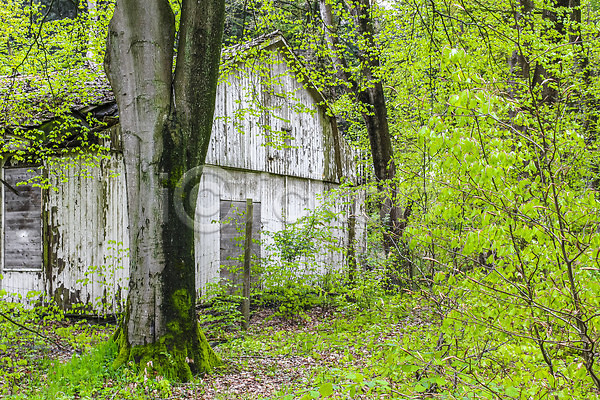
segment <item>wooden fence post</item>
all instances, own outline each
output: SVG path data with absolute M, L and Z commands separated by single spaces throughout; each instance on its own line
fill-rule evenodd
M 242 310 L 243 320 L 242 325 L 244 330 L 248 329 L 250 314 L 250 291 L 251 277 L 250 272 L 252 249 L 252 235 L 253 213 L 253 204 L 252 199 L 247 199 L 246 204 L 245 238 L 244 251 L 244 267 L 243 290 L 242 294 L 244 298 L 242 306 Z

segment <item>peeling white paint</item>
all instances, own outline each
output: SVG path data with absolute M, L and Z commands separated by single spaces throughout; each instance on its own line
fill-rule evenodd
M 275 86 L 267 85 L 260 75 L 247 66 L 239 73 L 232 75 L 218 86 L 213 132 L 198 192 L 195 220 L 196 238 L 196 286 L 199 291 L 209 282 L 218 280 L 220 273 L 220 242 L 219 205 L 221 200 L 245 201 L 248 197 L 261 204 L 261 230 L 274 232 L 282 229 L 286 222 L 293 222 L 319 205 L 318 196 L 339 185 L 341 176 L 353 176 L 352 152 L 339 135 L 333 120 L 328 117 L 317 92 L 306 88 L 297 80 L 287 64 L 286 46 L 273 46 L 269 64 L 260 64 L 270 69 L 268 74 Z M 83 162 L 75 160 L 63 171 L 69 179 L 66 183 L 54 182 L 60 191 L 47 191 L 43 207 L 46 224 L 44 243 L 47 255 L 42 273 L 22 271 L 5 273 L 0 288 L 23 295 L 30 290 L 43 291 L 66 307 L 75 302 L 82 302 L 97 311 L 116 311 L 126 292 L 129 260 L 123 250 L 128 248 L 126 192 L 123 160 L 121 154 L 113 153 L 100 165 L 89 169 L 88 177 L 82 178 Z M 269 143 L 271 138 L 266 126 L 273 131 L 289 133 L 293 138 L 284 142 L 286 149 Z M 323 255 L 321 265 L 342 265 L 344 257 L 336 252 Z M 340 229 L 340 244 L 347 243 L 345 233 Z M 298 112 L 298 103 L 314 112 Z M 347 220 L 335 222 L 345 229 Z M 260 254 L 269 256 L 264 246 Z M 286 99 L 285 94 L 290 94 L 295 100 Z M 265 245 L 269 241 L 263 234 Z

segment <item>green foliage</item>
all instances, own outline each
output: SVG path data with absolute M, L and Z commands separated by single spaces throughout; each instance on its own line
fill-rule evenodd
M 76 322 L 70 321 L 64 316 L 64 312 L 51 303 L 47 305 L 27 305 L 1 300 L 0 308 L 0 395 L 4 395 L 22 393 L 15 388 L 27 388 L 38 384 L 36 380 L 38 372 L 47 370 L 51 358 L 56 356 L 56 351 L 63 352 L 75 350 L 81 352 L 88 350 L 99 342 L 106 340 L 107 336 L 106 327 L 89 323 L 83 320 Z M 30 293 L 30 301 L 39 298 L 39 293 Z
M 88 105 L 104 101 L 107 86 L 101 78 L 108 16 L 112 13 L 112 2 L 99 2 L 96 8 L 84 10 L 84 2 L 79 2 L 80 9 L 73 18 L 50 20 L 48 8 L 40 2 L 10 0 L 4 3 L 0 16 L 0 89 L 3 99 L 3 111 L 0 120 L 0 133 L 3 138 L 0 148 L 3 159 L 13 163 L 31 163 L 39 165 L 38 169 L 49 171 L 39 174 L 34 180 L 36 185 L 47 188 L 64 178 L 68 164 L 82 160 L 89 165 L 97 165 L 108 150 L 108 137 L 100 131 L 106 124 L 95 119 L 82 108 Z M 57 159 L 60 155 L 69 156 L 62 160 Z
M 230 332 L 235 332 L 239 330 L 243 317 L 241 311 L 242 296 L 228 294 L 231 290 L 232 283 L 228 281 L 221 281 L 221 282 L 208 284 L 205 288 L 205 294 L 199 298 L 199 302 L 203 305 L 204 309 L 199 313 L 199 321 L 204 331 L 209 332 L 209 340 L 226 336 Z
M 546 398 L 598 398 L 590 383 L 584 379 L 585 371 L 581 364 L 565 364 L 564 376 L 549 375 L 534 346 L 526 345 L 498 330 L 483 330 L 477 325 L 457 325 L 459 332 L 448 333 L 444 327 L 444 320 L 435 316 L 437 304 L 418 294 L 413 296 L 385 297 L 371 307 L 345 314 L 339 313 L 336 317 L 322 321 L 314 330 L 282 331 L 275 329 L 222 349 L 225 353 L 229 351 L 278 355 L 309 356 L 316 360 L 335 360 L 334 365 L 317 365 L 301 380 L 289 388 L 282 388 L 279 394 L 283 399 L 302 398 L 308 399 L 330 396 L 334 398 L 370 398 L 403 397 L 414 398 L 437 397 L 449 399 Z
M 110 364 L 116 355 L 117 349 L 116 345 L 112 342 L 108 342 L 94 349 L 82 356 L 76 355 L 72 358 L 70 362 L 63 364 L 56 362 L 49 368 L 44 398 L 68 398 L 75 395 L 84 396 L 93 396 L 97 391 L 97 387 L 107 378 L 116 376 L 116 371 L 110 371 Z
M 259 274 L 258 290 L 255 292 L 259 299 L 259 304 L 271 306 L 277 310 L 276 315 L 291 319 L 305 316 L 305 311 L 316 306 L 325 306 L 332 303 L 332 296 L 338 295 L 344 271 L 333 265 L 327 265 L 327 258 L 334 254 L 344 254 L 338 243 L 337 234 L 332 224 L 339 216 L 331 210 L 331 205 L 324 205 L 292 223 L 288 223 L 283 230 L 274 233 L 264 232 L 268 257 L 262 257 Z
M 53 312 L 54 310 L 48 309 L 49 313 L 45 316 L 19 303 L 6 302 L 3 299 L 0 303 L 0 346 L 0 374 L 3 378 L 0 382 L 0 395 L 10 393 L 13 387 L 20 384 L 27 376 L 29 368 L 36 368 L 35 359 L 41 354 L 48 354 L 48 340 L 27 329 L 31 329 L 44 320 L 54 319 L 59 322 L 62 318 L 62 314 Z
M 433 296 L 439 303 L 439 311 L 446 319 L 444 334 L 473 343 L 488 342 L 491 330 L 502 332 L 506 341 L 518 340 L 521 351 L 534 353 L 527 362 L 539 363 L 538 367 L 516 365 L 528 373 L 548 379 L 554 391 L 565 385 L 558 371 L 572 371 L 576 359 L 580 361 L 577 375 L 565 374 L 578 383 L 570 388 L 577 390 L 585 372 L 599 388 L 590 348 L 598 342 L 597 297 L 588 295 L 599 285 L 590 273 L 596 270 L 597 217 L 598 213 L 596 131 L 597 111 L 594 106 L 598 91 L 587 64 L 595 57 L 582 49 L 598 47 L 597 38 L 586 33 L 591 26 L 579 22 L 570 9 L 548 6 L 550 11 L 565 16 L 561 26 L 545 14 L 523 11 L 523 19 L 513 26 L 505 21 L 515 17 L 472 4 L 458 9 L 441 2 L 415 8 L 432 19 L 423 20 L 423 36 L 429 38 L 402 55 L 415 63 L 403 72 L 404 80 L 394 83 L 404 101 L 427 100 L 419 110 L 406 109 L 404 117 L 413 120 L 414 138 L 403 158 L 403 169 L 414 179 L 399 180 L 399 190 L 413 197 L 419 206 L 405 232 L 412 253 L 428 260 L 422 275 L 434 278 Z M 449 18 L 474 21 L 458 37 Z M 583 47 L 570 42 L 568 32 L 582 32 Z M 539 396 L 538 387 L 520 390 L 521 396 Z M 437 18 L 435 7 L 448 10 L 448 18 Z M 501 370 L 502 363 L 496 359 L 485 366 Z M 509 381 L 504 383 L 507 396 L 514 391 Z M 419 57 L 418 46 L 427 51 L 428 58 Z M 483 30 L 476 21 L 493 21 Z M 501 54 L 514 54 L 510 65 Z M 504 347 L 502 338 L 489 345 Z M 565 353 L 564 345 L 577 350 Z M 411 93 L 404 90 L 408 81 Z
M 340 307 L 335 314 L 314 315 L 310 325 L 256 327 L 247 332 L 245 336 L 233 339 L 217 347 L 219 354 L 229 364 L 233 380 L 240 373 L 246 373 L 244 363 L 255 358 L 253 368 L 268 360 L 281 360 L 281 367 L 272 366 L 250 373 L 260 382 L 271 373 L 295 376 L 269 398 L 295 399 L 308 398 L 386 398 L 407 397 L 411 398 L 438 397 L 447 399 L 548 398 L 597 398 L 580 362 L 565 362 L 557 376 L 550 375 L 535 347 L 496 329 L 483 329 L 476 324 L 465 324 L 449 316 L 445 318 L 438 313 L 439 299 L 434 296 L 428 298 L 417 293 L 391 297 L 383 295 L 369 305 L 358 308 Z M 70 363 L 37 366 L 27 384 L 20 383 L 19 395 L 8 398 L 56 399 L 92 398 L 157 399 L 183 395 L 180 388 L 146 370 L 112 369 L 112 362 L 116 349 L 115 344 L 105 343 L 89 353 L 74 356 Z M 199 377 L 189 384 L 201 388 L 196 393 L 204 394 L 211 378 Z M 563 348 L 567 358 L 574 355 L 573 349 Z M 219 393 L 225 398 L 239 394 Z M 297 371 L 287 370 L 289 362 Z
M 351 280 L 349 271 L 340 265 L 331 263 L 341 263 L 347 256 L 347 249 L 343 247 L 344 237 L 348 233 L 338 222 L 346 214 L 336 211 L 347 206 L 339 198 L 348 195 L 343 190 L 340 193 L 331 193 L 319 208 L 307 211 L 305 216 L 292 223 L 287 223 L 282 230 L 275 232 L 262 231 L 262 242 L 255 243 L 263 248 L 263 254 L 259 264 L 252 262 L 252 275 L 251 301 L 253 306 L 268 307 L 275 310 L 274 316 L 278 316 L 288 319 L 306 319 L 307 311 L 316 307 L 328 308 L 341 306 L 348 307 L 359 307 L 371 304 L 382 292 L 379 272 L 355 271 Z M 218 284 L 209 284 L 206 292 L 201 301 L 205 309 L 201 315 L 201 323 L 209 328 L 212 337 L 216 337 L 237 327 L 242 318 L 240 307 L 243 300 L 239 279 L 235 282 L 222 278 Z M 243 226 L 238 225 L 238 245 L 242 248 L 244 241 Z M 228 265 L 227 269 L 230 274 L 239 274 L 240 267 Z M 235 259 L 241 263 L 244 257 L 240 256 Z
M 337 320 L 323 336 L 305 334 L 290 338 L 275 336 L 277 351 L 293 350 L 317 358 L 325 348 L 340 350 L 344 367 L 318 371 L 306 387 L 287 395 L 300 398 L 378 396 L 402 393 L 411 396 L 443 396 L 447 398 L 592 398 L 592 376 L 598 372 L 594 351 L 600 340 L 598 250 L 598 169 L 597 138 L 599 85 L 598 70 L 597 1 L 583 2 L 578 9 L 558 7 L 555 2 L 533 1 L 531 10 L 521 8 L 529 2 L 473 2 L 436 0 L 374 4 L 370 12 L 374 23 L 375 47 L 356 31 L 350 2 L 326 1 L 332 8 L 336 31 L 326 32 L 316 9 L 294 1 L 288 8 L 275 1 L 231 3 L 230 38 L 281 29 L 300 53 L 302 73 L 320 90 L 330 96 L 330 107 L 339 118 L 346 137 L 366 155 L 370 151 L 361 116 L 371 113 L 346 88 L 354 83 L 358 92 L 380 82 L 384 84 L 398 172 L 396 182 L 376 182 L 366 189 L 374 210 L 391 192 L 398 206 L 415 205 L 398 245 L 406 259 L 382 259 L 381 230 L 370 229 L 370 252 L 362 256 L 376 271 L 357 274 L 352 284 L 339 266 L 322 264 L 322 253 L 340 250 L 330 225 L 336 214 L 324 208 L 267 237 L 270 248 L 253 295 L 288 318 L 304 317 L 307 309 L 316 305 L 341 304 L 346 311 L 365 309 L 354 321 Z M 37 115 L 55 104 L 40 103 L 31 115 L 23 114 L 24 104 L 32 104 L 34 94 L 74 93 L 79 99 L 94 97 L 74 89 L 72 82 L 92 79 L 79 68 L 87 60 L 82 51 L 88 39 L 49 51 L 54 39 L 65 42 L 91 19 L 42 24 L 40 5 L 10 2 L 1 15 L 13 23 L 2 28 L 1 66 L 7 74 L 40 75 L 45 79 L 7 81 L 13 101 L 4 125 L 19 126 L 38 123 Z M 80 129 L 67 118 L 73 99 L 68 98 L 56 108 L 57 124 L 37 130 L 15 129 L 4 149 L 21 161 L 50 157 L 58 147 L 38 144 L 60 143 L 65 131 Z M 401 300 L 382 297 L 379 267 L 393 268 L 428 287 L 414 301 L 429 308 L 425 318 L 414 318 L 415 327 L 393 335 L 386 329 L 397 323 Z M 222 286 L 210 295 L 214 311 L 202 321 L 223 332 L 239 322 L 239 297 L 227 295 Z M 245 123 L 275 109 L 259 103 L 258 90 L 244 94 L 260 105 L 235 116 L 240 131 Z M 17 367 L 26 359 L 19 356 L 1 359 L 12 383 L 24 377 Z M 273 146 L 290 146 L 283 131 L 264 125 Z M 359 348 L 372 353 L 366 368 L 349 365 Z M 362 73 L 366 60 L 379 59 L 367 78 Z M 264 84 L 276 92 L 278 77 L 264 76 Z M 224 67 L 254 66 L 246 60 L 235 59 Z M 327 35 L 335 36 L 341 45 L 333 49 L 327 46 Z M 336 60 L 342 54 L 348 62 L 342 72 Z M 264 351 L 265 343 L 239 344 Z M 31 53 L 50 58 L 49 64 L 40 61 L 44 57 L 26 58 Z M 13 313 L 27 319 L 25 309 Z M 16 332 L 4 332 L 7 338 L 16 337 Z M 69 73 L 52 75 L 63 67 Z M 375 216 L 374 225 L 386 226 Z M 370 166 L 369 155 L 360 160 Z
M 473 344 L 485 341 L 492 331 L 503 332 L 490 346 L 513 341 L 532 356 L 522 370 L 539 377 L 561 398 L 571 389 L 577 394 L 585 376 L 600 389 L 594 350 L 600 339 L 598 308 L 598 214 L 598 98 L 598 10 L 596 2 L 568 3 L 539 1 L 529 2 L 473 2 L 436 0 L 424 2 L 394 2 L 369 8 L 375 39 L 374 47 L 356 27 L 354 2 L 325 1 L 332 8 L 333 28 L 326 31 L 317 10 L 298 3 L 286 6 L 274 1 L 254 5 L 259 17 L 250 28 L 262 32 L 280 27 L 298 49 L 312 83 L 331 96 L 331 108 L 342 118 L 345 135 L 368 153 L 369 149 L 361 116 L 372 111 L 361 106 L 351 85 L 359 91 L 381 81 L 384 86 L 397 170 L 395 182 L 374 182 L 379 193 L 391 193 L 397 206 L 412 204 L 412 212 L 397 246 L 403 259 L 382 261 L 379 248 L 367 255 L 370 265 L 386 265 L 429 287 L 440 315 L 445 319 L 444 335 Z M 519 379 L 500 381 L 489 392 L 509 396 L 536 397 L 540 388 L 523 388 Z M 431 375 L 414 387 L 419 392 L 431 392 L 445 386 Z M 290 243 L 290 258 L 305 245 L 289 234 L 279 242 Z M 487 359 L 485 367 L 504 373 L 500 362 Z M 469 384 L 481 386 L 476 375 L 470 375 Z M 326 43 L 334 39 L 339 43 L 333 48 Z M 567 385 L 561 374 L 575 382 Z M 370 75 L 363 74 L 368 62 Z M 370 232 L 376 241 L 380 233 Z
M 108 399 L 117 398 L 135 400 L 159 398 L 165 398 L 172 395 L 172 386 L 170 381 L 160 377 L 156 377 L 148 373 L 138 373 L 133 369 L 125 368 L 113 369 L 112 364 L 118 350 L 117 346 L 113 341 L 109 340 L 82 354 L 74 355 L 71 360 L 64 363 L 56 361 L 49 366 L 44 377 L 38 376 L 39 381 L 32 382 L 18 394 L 7 398 L 17 400 L 21 399 L 44 400 L 62 400 L 84 398 L 95 398 Z

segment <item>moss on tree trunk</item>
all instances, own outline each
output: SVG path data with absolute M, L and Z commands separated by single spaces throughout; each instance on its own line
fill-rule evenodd
M 224 0 L 182 1 L 179 36 L 175 41 L 175 17 L 168 0 L 117 0 L 114 14 L 109 27 L 105 67 L 118 103 L 122 129 L 127 182 L 130 240 L 130 288 L 127 309 L 122 323 L 114 338 L 120 349 L 115 364 L 136 363 L 141 369 L 183 381 L 189 380 L 193 373 L 210 371 L 221 363 L 198 327 L 195 311 L 195 296 L 194 217 L 197 185 L 211 135 L 224 17 Z M 173 76 L 173 47 L 178 48 L 175 72 Z
M 223 363 L 213 350 L 196 322 L 192 328 L 187 327 L 183 328 L 174 321 L 169 326 L 167 334 L 161 337 L 158 341 L 144 345 L 131 346 L 127 339 L 127 325 L 121 325 L 115 334 L 114 339 L 118 346 L 120 352 L 114 362 L 115 367 L 131 363 L 138 365 L 141 370 L 150 374 L 155 373 L 166 378 L 181 381 L 189 381 L 195 373 L 209 373 Z

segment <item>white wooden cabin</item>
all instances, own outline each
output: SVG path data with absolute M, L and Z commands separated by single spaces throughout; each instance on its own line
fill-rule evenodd
M 199 188 L 195 219 L 196 236 L 196 284 L 199 292 L 209 283 L 230 276 L 224 266 L 236 263 L 229 258 L 242 254 L 234 239 L 237 234 L 235 227 L 226 221 L 239 219 L 236 210 L 243 212 L 248 198 L 254 202 L 254 239 L 262 239 L 263 246 L 256 246 L 254 252 L 261 258 L 268 254 L 268 237 L 261 232 L 276 232 L 320 205 L 319 197 L 354 176 L 352 152 L 337 130 L 335 119 L 328 116 L 324 97 L 296 72 L 293 53 L 279 34 L 272 34 L 226 53 L 226 68 L 218 87 L 213 132 Z M 94 309 L 118 310 L 126 294 L 128 270 L 128 247 L 126 193 L 122 156 L 119 150 L 119 124 L 110 128 L 114 151 L 94 167 L 75 156 L 61 158 L 53 168 L 69 179 L 52 178 L 57 190 L 17 187 L 18 196 L 10 187 L 30 173 L 31 166 L 11 165 L 10 160 L 3 160 L 2 177 L 2 242 L 0 246 L 0 293 L 26 297 L 28 292 L 34 291 L 54 299 L 65 309 L 80 303 Z M 340 267 L 344 262 L 343 253 L 323 251 L 321 268 Z M 347 218 L 342 216 L 335 222 L 340 245 L 348 245 Z M 346 210 L 345 205 L 337 204 L 338 210 Z

